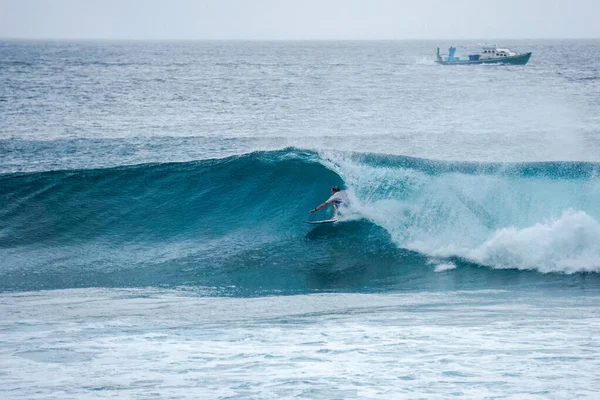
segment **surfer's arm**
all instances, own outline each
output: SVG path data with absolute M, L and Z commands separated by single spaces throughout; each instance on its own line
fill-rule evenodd
M 309 211 L 310 213 L 314 213 L 319 210 L 325 208 L 328 204 L 329 203 L 325 202 L 321 204 L 315 208 Z

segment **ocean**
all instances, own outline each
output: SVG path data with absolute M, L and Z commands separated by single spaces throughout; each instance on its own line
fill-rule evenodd
M 201 398 L 206 399 L 556 399 L 600 397 L 600 67 L 600 40 L 516 40 L 497 43 L 533 55 L 527 65 L 440 66 L 435 63 L 435 49 L 455 45 L 464 57 L 473 42 L 385 41 L 243 41 L 137 42 L 0 40 L 0 398 L 7 399 Z M 333 184 L 347 189 L 351 206 L 337 223 L 313 226 L 304 221 L 331 218 L 331 210 L 307 213 L 328 198 Z

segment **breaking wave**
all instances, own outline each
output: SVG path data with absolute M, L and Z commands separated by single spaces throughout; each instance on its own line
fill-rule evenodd
M 0 174 L 0 273 L 2 290 L 40 289 L 91 286 L 190 285 L 260 293 L 402 287 L 436 284 L 435 278 L 421 278 L 460 271 L 529 270 L 546 273 L 600 272 L 600 164 L 564 162 L 510 164 L 444 162 L 398 156 L 357 153 L 287 150 L 259 152 L 229 158 L 181 163 L 148 164 L 99 169 Z M 307 211 L 326 199 L 331 185 L 344 185 L 350 193 L 352 208 L 345 220 L 329 226 L 312 227 L 302 222 L 309 218 Z

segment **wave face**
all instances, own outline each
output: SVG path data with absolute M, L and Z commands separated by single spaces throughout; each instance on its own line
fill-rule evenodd
M 504 280 L 509 270 L 530 270 L 526 280 L 555 279 L 538 273 L 600 272 L 600 165 L 591 163 L 533 163 L 525 164 L 447 163 L 397 156 L 334 152 L 320 153 L 287 149 L 279 151 L 261 152 L 221 159 L 181 163 L 149 164 L 103 169 L 10 174 L 0 175 L 0 290 L 46 289 L 91 286 L 198 286 L 217 294 L 293 293 L 320 290 L 374 290 L 434 288 L 443 285 L 459 288 L 478 282 L 489 287 L 490 279 Z M 333 183 L 348 187 L 353 205 L 345 220 L 333 225 L 312 227 L 302 222 L 309 218 L 307 211 L 325 200 Z M 451 281 L 439 279 L 443 274 L 453 274 Z

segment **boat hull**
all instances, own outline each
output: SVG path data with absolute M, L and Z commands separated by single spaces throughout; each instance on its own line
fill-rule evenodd
M 462 65 L 485 64 L 498 64 L 521 65 L 526 65 L 530 58 L 532 53 L 528 52 L 514 56 L 508 57 L 488 59 L 468 60 L 458 60 L 446 61 L 442 59 L 437 60 L 438 63 L 444 65 Z

